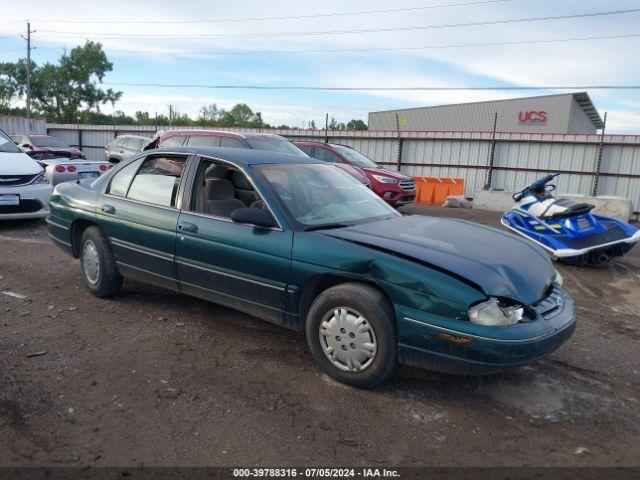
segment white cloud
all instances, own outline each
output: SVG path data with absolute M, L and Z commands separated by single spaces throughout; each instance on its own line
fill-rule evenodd
M 496 47 L 406 50 L 385 53 L 270 56 L 225 56 L 187 57 L 174 55 L 179 51 L 348 49 L 409 47 L 454 44 L 505 42 L 636 33 L 639 13 L 568 20 L 383 33 L 212 40 L 201 39 L 189 40 L 171 38 L 101 39 L 107 50 L 131 51 L 130 55 L 114 54 L 109 57 L 135 66 L 129 71 L 118 70 L 108 77 L 158 83 L 241 83 L 361 86 L 514 85 L 580 85 L 636 83 L 640 75 L 640 65 L 635 61 L 639 38 Z M 266 17 L 419 6 L 425 5 L 424 0 L 405 0 L 399 5 L 383 0 L 304 2 L 289 0 L 272 3 L 247 0 L 221 3 L 202 0 L 179 2 L 166 0 L 90 2 L 40 0 L 29 2 L 37 31 L 33 39 L 37 46 L 73 46 L 99 34 L 144 35 L 198 34 L 219 35 L 259 34 L 434 25 L 636 8 L 637 2 L 627 0 L 605 3 L 587 0 L 521 2 L 513 1 L 473 6 L 371 15 L 320 17 L 294 20 L 182 24 L 91 24 L 84 21 L 185 20 Z M 270 123 L 292 123 L 314 118 L 317 123 L 327 110 L 339 119 L 364 118 L 369 110 L 517 97 L 539 92 L 478 91 L 472 92 L 389 92 L 343 93 L 216 91 L 204 95 L 202 90 L 156 90 L 120 87 L 126 93 L 116 107 L 130 113 L 138 109 L 153 111 L 173 102 L 180 111 L 192 113 L 210 100 L 224 106 L 245 100 Z M 610 110 L 610 129 L 637 129 L 636 113 L 640 98 L 637 91 L 611 92 L 591 91 L 591 95 L 600 111 Z M 25 17 L 25 6 L 17 2 L 3 6 L 3 22 Z M 55 29 L 77 38 L 45 39 Z M 79 23 L 38 23 L 38 19 L 74 20 Z M 11 25 L 0 29 L 12 33 L 22 26 Z M 146 49 L 155 53 L 141 55 Z

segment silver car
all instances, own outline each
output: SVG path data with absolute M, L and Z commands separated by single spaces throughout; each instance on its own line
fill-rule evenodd
M 45 161 L 38 162 L 45 168 L 45 179 L 53 186 L 64 182 L 73 181 L 92 181 L 115 166 L 111 163 L 100 161 L 76 161 L 68 159 L 52 159 Z
M 142 136 L 132 135 L 119 135 L 104 147 L 106 160 L 112 164 L 116 164 L 143 150 L 143 149 L 151 140 L 150 138 Z

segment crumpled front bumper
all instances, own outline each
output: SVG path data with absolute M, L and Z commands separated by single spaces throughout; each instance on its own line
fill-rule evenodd
M 575 328 L 576 319 L 573 300 L 566 290 L 559 285 L 555 285 L 552 292 L 546 297 L 530 307 L 535 313 L 535 319 L 512 326 L 500 327 L 484 327 L 465 321 L 444 318 L 422 312 L 398 310 L 399 316 L 398 321 L 399 363 L 447 373 L 470 375 L 488 374 L 527 364 L 551 353 L 570 338 Z

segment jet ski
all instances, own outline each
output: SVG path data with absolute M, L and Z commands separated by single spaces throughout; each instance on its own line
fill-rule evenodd
M 614 258 L 626 254 L 640 239 L 640 231 L 630 224 L 611 218 L 590 213 L 595 206 L 587 203 L 577 203 L 567 199 L 555 198 L 553 194 L 557 187 L 549 182 L 561 174 L 557 173 L 539 179 L 513 195 L 515 204 L 511 210 L 504 213 L 501 219 L 502 225 L 546 249 L 555 259 L 578 266 L 607 264 Z

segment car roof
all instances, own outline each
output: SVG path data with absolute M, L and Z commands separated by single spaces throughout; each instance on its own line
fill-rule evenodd
M 162 135 L 162 137 L 181 135 L 211 135 L 211 136 L 215 135 L 234 136 L 240 138 L 258 138 L 262 137 L 267 138 L 280 138 L 286 140 L 286 138 L 279 135 L 266 133 L 256 132 L 230 131 L 205 129 L 174 129 L 165 131 Z
M 147 153 L 189 153 L 216 158 L 229 161 L 234 163 L 246 165 L 263 164 L 324 164 L 325 162 L 309 157 L 299 155 L 245 148 L 205 147 L 177 147 L 173 148 L 164 148 L 148 150 Z
M 137 138 L 142 139 L 151 140 L 150 137 L 142 136 L 143 135 L 127 134 L 121 134 L 116 137 L 116 139 L 121 138 L 127 137 L 128 138 Z

